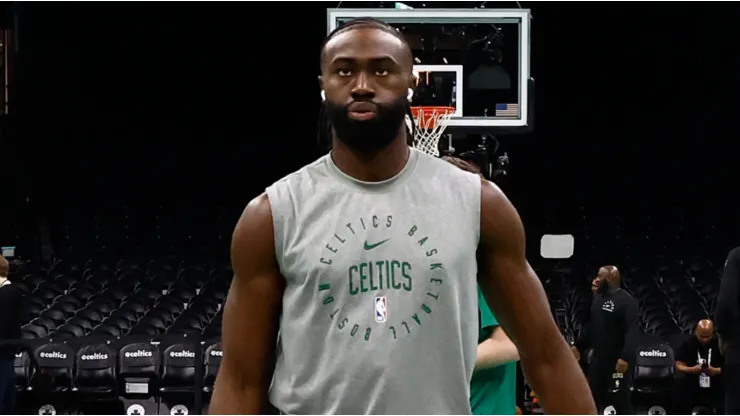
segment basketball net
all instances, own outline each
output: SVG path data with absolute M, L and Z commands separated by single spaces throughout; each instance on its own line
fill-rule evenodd
M 416 131 L 413 143 L 415 148 L 427 154 L 438 158 L 440 154 L 438 146 L 439 141 L 445 130 L 448 121 L 455 111 L 455 107 L 431 106 L 417 106 L 411 108 L 416 124 Z

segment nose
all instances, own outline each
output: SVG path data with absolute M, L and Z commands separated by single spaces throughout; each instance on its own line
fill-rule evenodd
M 364 72 L 360 72 L 360 74 L 356 78 L 354 86 L 351 91 L 351 95 L 354 100 L 359 101 L 371 99 L 375 96 L 374 88 L 370 85 L 369 78 Z

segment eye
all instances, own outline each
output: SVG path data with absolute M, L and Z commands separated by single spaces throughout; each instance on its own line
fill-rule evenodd
M 341 76 L 350 76 L 351 74 L 351 70 L 349 69 L 338 69 L 337 72 L 338 75 Z
M 383 68 L 376 70 L 376 75 L 379 76 L 387 76 L 389 73 L 390 72 L 386 69 L 381 69 Z

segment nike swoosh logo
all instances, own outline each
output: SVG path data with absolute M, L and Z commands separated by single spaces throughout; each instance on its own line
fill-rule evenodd
M 374 244 L 369 244 L 366 240 L 364 243 L 364 249 L 367 250 L 371 250 L 381 245 L 390 240 L 390 238 L 386 239 Z

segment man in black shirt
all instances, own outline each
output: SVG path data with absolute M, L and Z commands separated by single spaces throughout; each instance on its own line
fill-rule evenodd
M 9 265 L 6 259 L 0 256 L 0 342 L 21 339 L 20 316 L 22 294 L 8 281 L 9 273 Z M 17 348 L 10 346 L 0 346 L 0 414 L 13 414 L 13 410 L 15 394 L 15 383 L 14 360 Z
M 740 414 L 740 246 L 730 252 L 726 261 L 723 273 L 715 311 L 715 318 L 720 345 L 723 349 L 725 364 L 723 371 L 725 390 L 725 409 L 728 414 Z
M 692 414 L 692 408 L 697 405 L 704 405 L 712 408 L 719 414 L 724 414 L 724 391 L 722 387 L 722 370 L 724 363 L 723 357 L 719 349 L 718 339 L 715 335 L 713 322 L 708 319 L 699 321 L 691 337 L 685 341 L 677 351 L 675 367 L 679 376 L 676 401 L 677 409 L 677 414 Z
M 588 370 L 588 379 L 595 402 L 600 414 L 608 404 L 610 393 L 615 392 L 614 405 L 618 414 L 634 414 L 629 398 L 629 388 L 631 381 L 628 370 L 629 364 L 634 361 L 636 344 L 639 336 L 639 306 L 630 294 L 621 289 L 621 279 L 619 271 L 615 266 L 604 266 L 598 271 L 596 295 L 592 303 L 590 320 L 580 334 L 573 348 L 576 358 L 580 360 L 580 353 L 590 347 L 594 351 Z

